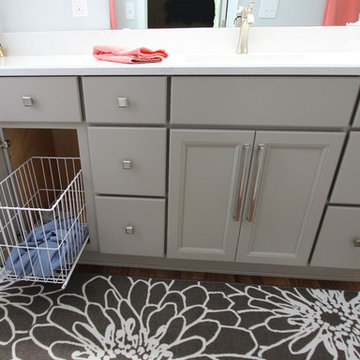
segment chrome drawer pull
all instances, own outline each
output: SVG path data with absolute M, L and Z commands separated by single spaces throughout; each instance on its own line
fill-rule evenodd
M 128 170 L 128 169 L 132 169 L 132 167 L 133 165 L 131 160 L 123 160 L 122 163 L 122 168 Z
M 360 247 L 360 238 L 356 238 L 355 240 L 354 238 L 354 246 L 356 247 Z
M 128 235 L 132 235 L 134 232 L 134 227 L 132 225 L 129 225 L 125 226 L 125 234 Z
M 243 201 L 244 190 L 245 188 L 246 171 L 248 163 L 250 145 L 249 144 L 245 144 L 242 146 L 243 154 L 241 162 L 241 170 L 237 173 L 241 174 L 237 199 L 235 202 L 234 212 L 233 213 L 233 217 L 235 221 L 239 221 L 241 212 L 241 208 Z
M 264 151 L 265 147 L 264 144 L 259 144 L 258 147 L 257 162 L 256 169 L 256 173 L 254 182 L 252 195 L 251 199 L 250 208 L 247 217 L 248 222 L 252 222 L 253 218 L 254 218 L 255 208 L 256 203 L 259 189 L 260 178 L 262 165 L 263 161 Z
M 126 97 L 119 97 L 118 99 L 117 97 L 118 103 L 118 107 L 121 108 L 127 108 L 128 106 L 128 98 Z
M 32 107 L 33 103 L 33 101 L 32 97 L 27 96 L 23 96 L 22 99 L 24 107 Z

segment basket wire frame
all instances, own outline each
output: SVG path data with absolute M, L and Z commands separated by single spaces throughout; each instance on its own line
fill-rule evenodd
M 9 280 L 23 280 L 45 282 L 61 284 L 64 289 L 88 240 L 84 187 L 80 159 L 76 157 L 32 157 L 9 175 L 0 184 L 0 281 Z

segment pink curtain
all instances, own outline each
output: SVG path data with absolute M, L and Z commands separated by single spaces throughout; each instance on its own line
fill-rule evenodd
M 113 29 L 117 29 L 116 15 L 115 10 L 115 4 L 114 0 L 109 0 L 110 19 L 110 28 Z
M 347 24 L 345 23 L 350 23 L 355 22 L 359 19 L 360 7 L 360 0 L 327 0 L 323 20 L 323 26 L 330 26 L 334 25 L 343 26 Z

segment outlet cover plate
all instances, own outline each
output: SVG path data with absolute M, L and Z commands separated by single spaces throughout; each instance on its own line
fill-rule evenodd
M 262 0 L 259 13 L 259 18 L 271 19 L 275 19 L 276 17 L 278 6 L 279 0 Z

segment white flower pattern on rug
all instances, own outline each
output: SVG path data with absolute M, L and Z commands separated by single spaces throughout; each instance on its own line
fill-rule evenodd
M 274 292 L 275 287 L 271 287 L 272 291 L 267 291 L 267 287 L 247 286 L 244 292 L 234 287 L 235 293 L 229 297 L 234 300 L 239 296 L 246 296 L 249 300 L 247 305 L 257 313 L 262 312 L 270 314 L 264 322 L 253 326 L 252 330 L 264 326 L 272 333 L 281 333 L 282 337 L 279 341 L 267 346 L 263 346 L 257 355 L 262 356 L 271 349 L 276 348 L 283 343 L 287 343 L 291 354 L 295 355 L 304 354 L 308 360 L 314 356 L 320 345 L 324 346 L 330 359 L 339 359 L 343 357 L 353 360 L 360 359 L 360 293 L 355 294 L 347 299 L 343 291 L 316 289 L 301 290 L 297 289 L 288 290 L 278 288 L 279 292 Z M 246 311 L 248 317 L 251 311 L 247 310 L 237 311 L 241 317 Z
M 36 318 L 41 316 L 47 312 L 52 303 L 47 297 L 41 296 L 44 288 L 42 285 L 34 285 L 22 282 L 15 283 L 11 281 L 0 283 L 0 347 L 8 344 L 14 339 L 17 334 L 21 334 L 23 333 L 36 322 Z
M 360 359 L 360 292 L 267 286 L 176 280 L 145 279 L 115 276 L 99 276 L 87 274 L 74 274 L 67 290 L 63 291 L 44 285 L 43 291 L 36 290 L 28 299 L 32 304 L 39 297 L 45 299 L 47 304 L 54 303 L 47 314 L 40 317 L 34 313 L 31 322 L 17 332 L 18 322 L 11 321 L 10 313 L 1 313 L 0 321 L 6 321 L 13 330 L 11 337 L 6 338 L 6 345 L 2 348 L 12 354 L 5 358 L 0 345 L 0 358 L 29 360 L 29 353 L 35 353 L 38 359 L 111 360 L 115 359 L 144 360 L 220 360 L 241 359 L 253 360 L 292 359 L 351 360 Z M 0 307 L 10 304 L 10 293 L 5 289 L 0 296 Z M 11 292 L 21 294 L 23 290 L 13 287 Z

